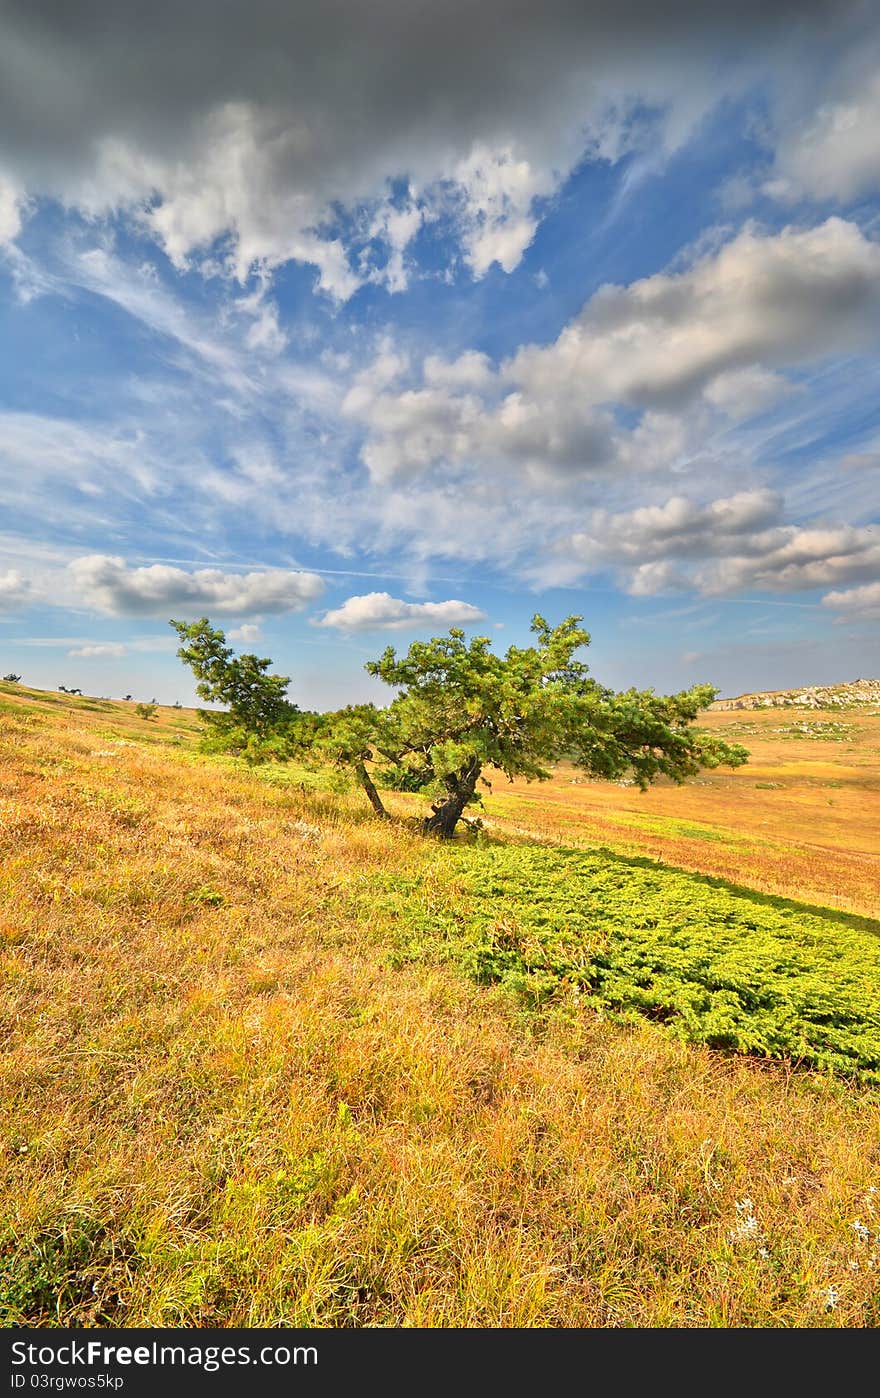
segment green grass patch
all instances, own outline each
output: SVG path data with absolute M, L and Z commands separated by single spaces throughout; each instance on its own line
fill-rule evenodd
M 378 897 L 385 913 L 397 921 L 399 960 L 439 957 L 456 961 L 480 984 L 501 983 L 535 1006 L 564 995 L 625 1020 L 651 1018 L 679 1038 L 725 1051 L 783 1060 L 880 1085 L 880 923 L 763 895 L 716 880 L 601 851 L 489 846 L 441 850 L 433 855 L 421 879 L 386 877 Z

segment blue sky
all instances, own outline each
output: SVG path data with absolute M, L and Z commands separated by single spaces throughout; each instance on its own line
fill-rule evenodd
M 880 674 L 880 394 L 880 25 L 868 4 L 741 5 L 734 21 L 692 0 L 657 9 L 645 3 L 445 6 L 251 4 L 140 7 L 89 0 L 71 16 L 44 2 L 7 6 L 0 37 L 0 664 L 36 686 L 191 703 L 194 693 L 167 620 L 208 615 L 240 648 L 272 656 L 302 706 L 328 707 L 380 695 L 362 666 L 383 649 L 460 625 L 505 647 L 527 638 L 530 616 L 582 614 L 593 638 L 589 663 L 603 683 L 674 689 L 709 680 L 725 694 Z

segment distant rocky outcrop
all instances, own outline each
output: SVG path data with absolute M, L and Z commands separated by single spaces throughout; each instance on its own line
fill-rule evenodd
M 880 679 L 861 679 L 835 685 L 818 685 L 795 689 L 744 694 L 734 698 L 718 700 L 710 706 L 711 710 L 748 710 L 786 707 L 820 709 L 848 708 L 866 705 L 880 705 Z

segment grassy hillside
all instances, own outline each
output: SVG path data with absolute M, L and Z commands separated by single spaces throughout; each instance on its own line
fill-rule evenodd
M 6 1325 L 875 1326 L 880 1318 L 873 1275 L 880 1252 L 880 1096 L 876 1087 L 876 927 L 868 922 L 724 887 L 618 853 L 487 842 L 440 850 L 403 824 L 375 824 L 356 798 L 323 790 L 303 773 L 246 770 L 195 755 L 193 714 L 165 709 L 146 721 L 125 706 L 4 688 L 0 696 L 0 935 L 3 939 L 0 1316 Z

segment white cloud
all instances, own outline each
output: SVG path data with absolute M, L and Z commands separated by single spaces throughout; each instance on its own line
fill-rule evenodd
M 415 202 L 411 190 L 406 203 L 402 208 L 389 201 L 380 205 L 373 215 L 368 234 L 371 240 L 379 239 L 387 245 L 388 255 L 384 267 L 366 271 L 368 279 L 385 285 L 391 294 L 406 291 L 409 283 L 409 270 L 406 260 L 407 249 L 429 216 L 427 209 Z
M 349 598 L 338 608 L 327 612 L 317 624 L 348 631 L 377 629 L 400 630 L 426 625 L 444 628 L 474 624 L 485 619 L 485 613 L 471 605 L 454 599 L 437 603 L 410 603 L 394 598 L 386 592 L 374 592 Z
M 622 561 L 652 561 L 672 555 L 678 558 L 711 556 L 719 551 L 728 551 L 737 537 L 778 520 L 782 506 L 781 498 L 771 490 L 760 489 L 713 501 L 704 505 L 681 496 L 673 497 L 661 506 L 651 505 L 616 514 L 600 509 L 593 513 L 589 533 L 574 534 L 559 545 L 560 551 L 586 558 Z
M 26 202 L 21 188 L 15 183 L 7 178 L 0 171 L 0 247 L 12 243 L 21 231 L 23 210 Z
M 524 347 L 504 371 L 532 397 L 546 403 L 576 392 L 588 402 L 614 401 L 644 407 L 679 408 L 694 398 L 731 371 L 799 364 L 876 340 L 880 292 L 880 245 L 866 238 L 854 223 L 832 217 L 819 226 L 804 230 L 790 227 L 768 236 L 750 225 L 720 249 L 701 258 L 684 272 L 656 274 L 628 285 L 602 287 L 551 347 Z
M 68 567 L 71 581 L 86 604 L 102 612 L 119 615 L 165 616 L 171 610 L 184 611 L 188 616 L 199 610 L 211 610 L 222 614 L 264 612 L 275 613 L 300 610 L 321 595 L 324 589 L 323 581 L 315 574 L 277 570 L 239 574 L 226 573 L 218 569 L 202 569 L 191 572 L 165 564 L 130 568 L 121 557 L 96 554 L 77 559 Z
M 120 658 L 129 654 L 128 649 L 124 643 L 94 643 L 70 649 L 67 654 L 72 657 L 97 659 L 110 658 Z
M 552 192 L 560 178 L 551 170 L 535 170 L 527 159 L 518 158 L 511 145 L 494 150 L 482 143 L 477 143 L 466 158 L 455 166 L 452 177 L 460 192 L 462 201 L 461 234 L 465 259 L 476 277 L 481 279 L 495 262 L 508 274 L 515 269 L 535 235 L 538 220 L 531 213 L 535 198 Z
M 271 355 L 281 354 L 288 345 L 288 338 L 279 325 L 277 304 L 266 299 L 263 287 L 246 297 L 239 298 L 235 304 L 237 310 L 251 316 L 252 320 L 245 337 L 245 344 L 248 350 L 262 350 Z
M 880 580 L 856 588 L 828 593 L 822 600 L 822 605 L 837 611 L 841 614 L 836 620 L 841 623 L 871 619 L 880 619 Z
M 715 594 L 747 590 L 792 591 L 805 590 L 875 576 L 880 568 L 880 536 L 876 527 L 830 526 L 824 527 L 787 527 L 754 536 L 749 542 L 749 549 L 719 560 L 698 571 L 695 577 L 696 586 L 704 593 Z
M 765 192 L 780 199 L 792 200 L 807 196 L 820 200 L 837 200 L 845 203 L 880 190 L 880 74 L 876 46 L 874 52 L 858 53 L 856 62 L 832 73 L 832 91 L 800 121 L 787 121 L 779 135 L 773 172 L 765 184 Z
M 0 610 L 13 610 L 27 604 L 31 597 L 31 584 L 18 570 L 10 569 L 4 572 L 0 572 Z
M 554 546 L 555 561 L 548 565 L 544 581 L 571 581 L 587 573 L 615 567 L 632 596 L 647 596 L 671 590 L 693 590 L 709 595 L 749 591 L 800 591 L 873 576 L 880 567 L 880 537 L 876 528 L 841 525 L 805 527 L 781 523 L 782 499 L 772 491 L 760 489 L 702 504 L 683 497 L 673 497 L 661 506 L 648 506 L 616 514 L 603 510 L 593 512 L 589 529 L 560 540 Z
M 681 272 L 656 274 L 628 286 L 603 286 L 550 346 L 525 346 L 493 372 L 485 356 L 469 351 L 450 363 L 431 355 L 423 363 L 423 382 L 394 388 L 391 374 L 364 374 L 346 399 L 342 410 L 367 428 L 361 457 L 376 483 L 409 478 L 437 469 L 502 465 L 539 476 L 591 472 L 614 463 L 640 471 L 668 465 L 687 451 L 699 408 L 743 421 L 795 390 L 779 370 L 863 347 L 876 340 L 880 313 L 880 248 L 853 223 L 833 217 L 812 229 L 787 228 L 772 236 L 749 227 Z M 642 420 L 628 430 L 612 421 L 609 404 L 644 410 Z
M 467 351 L 452 361 L 444 360 L 441 356 L 431 355 L 426 357 L 423 363 L 423 376 L 427 386 L 449 389 L 472 389 L 491 388 L 493 380 L 493 371 L 490 359 L 485 353 L 474 351 Z
M 797 387 L 782 375 L 762 368 L 756 364 L 744 368 L 731 370 L 716 377 L 705 390 L 705 397 L 712 404 L 734 420 L 744 420 L 758 415 L 774 406 L 786 397 L 797 391 Z
M 238 627 L 231 629 L 228 633 L 228 639 L 245 643 L 246 644 L 252 644 L 256 642 L 261 638 L 262 632 L 261 625 L 257 623 L 246 623 Z

